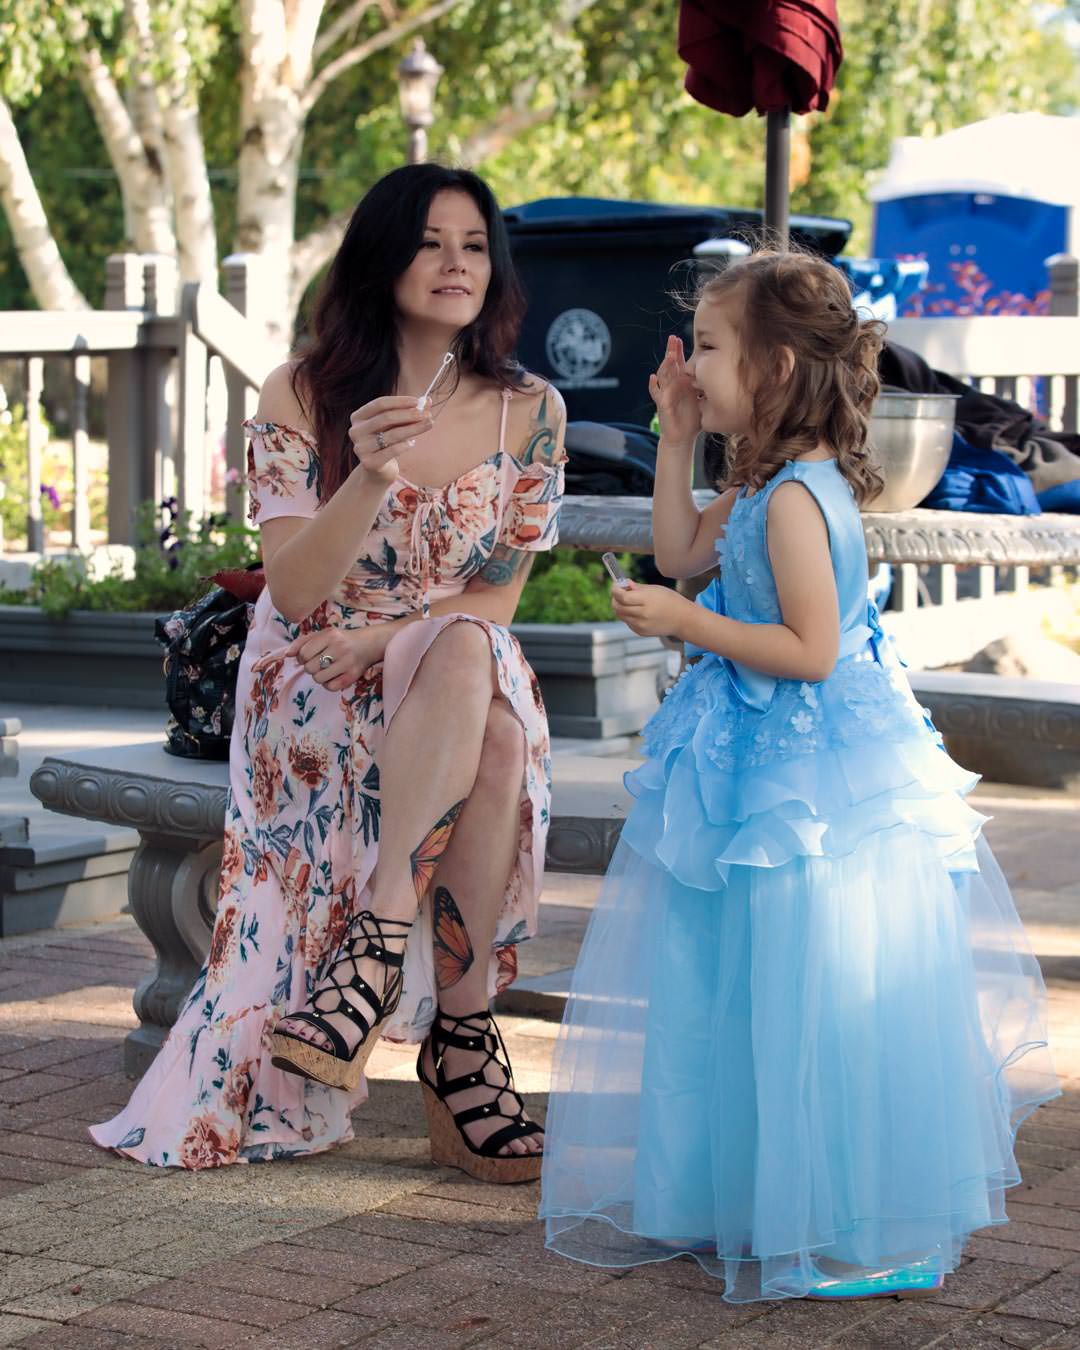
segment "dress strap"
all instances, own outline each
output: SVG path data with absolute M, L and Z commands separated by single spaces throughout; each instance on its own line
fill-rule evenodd
M 505 435 L 509 403 L 512 396 L 512 391 L 504 387 L 501 392 L 502 398 L 502 405 L 500 421 L 498 451 L 501 455 L 505 449 Z

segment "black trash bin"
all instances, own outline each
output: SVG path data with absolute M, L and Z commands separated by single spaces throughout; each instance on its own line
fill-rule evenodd
M 647 391 L 648 375 L 657 367 L 668 332 L 687 333 L 689 316 L 670 300 L 671 290 L 693 288 L 693 248 L 709 238 L 744 238 L 762 224 L 760 211 L 723 208 L 672 207 L 643 202 L 568 197 L 543 199 L 508 209 L 505 214 L 515 261 L 530 302 L 518 351 L 525 367 L 551 380 L 566 398 L 569 419 L 648 425 L 654 410 Z M 842 251 L 852 229 L 849 221 L 796 215 L 790 219 L 793 240 L 831 258 Z

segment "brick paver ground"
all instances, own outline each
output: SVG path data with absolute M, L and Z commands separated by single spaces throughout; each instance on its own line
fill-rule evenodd
M 1080 1350 L 1080 961 L 1075 938 L 1080 926 L 1075 807 L 1031 800 L 1005 805 L 991 829 L 1050 977 L 1052 1036 L 1066 1094 L 1023 1126 L 1018 1151 L 1026 1181 L 1010 1198 L 1011 1225 L 973 1238 L 962 1268 L 931 1301 L 827 1305 L 805 1302 L 734 1307 L 720 1300 L 720 1286 L 685 1259 L 618 1275 L 575 1265 L 545 1254 L 535 1214 L 537 1187 L 488 1187 L 430 1165 L 411 1053 L 383 1046 L 372 1059 L 372 1100 L 356 1114 L 357 1141 L 317 1160 L 192 1174 L 145 1169 L 96 1150 L 85 1138 L 86 1125 L 122 1104 L 131 1088 L 120 1069 L 120 1043 L 133 1022 L 130 990 L 149 968 L 149 947 L 130 921 L 0 942 L 0 1344 L 52 1350 L 176 1350 L 176 1346 L 296 1350 L 359 1346 L 390 1350 L 447 1350 L 475 1346 L 547 1350 L 651 1350 L 833 1347 L 862 1350 L 939 1346 L 954 1350 Z M 541 1113 L 555 1026 L 509 1016 L 502 1021 L 531 1108 Z M 552 917 L 552 963 L 565 962 L 585 913 L 579 889 Z

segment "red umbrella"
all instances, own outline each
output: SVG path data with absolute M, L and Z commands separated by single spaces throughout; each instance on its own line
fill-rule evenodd
M 824 109 L 843 55 L 836 0 L 680 0 L 678 51 L 688 67 L 684 85 L 695 100 L 724 113 L 741 117 L 753 109 L 767 117 L 765 223 L 778 233 L 786 247 L 788 228 L 788 179 L 790 152 L 790 114 Z

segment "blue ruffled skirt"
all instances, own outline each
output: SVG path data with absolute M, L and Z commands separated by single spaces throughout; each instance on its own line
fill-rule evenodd
M 983 819 L 962 798 L 976 780 L 951 761 L 898 671 L 853 657 L 820 686 L 781 681 L 765 712 L 746 705 L 724 661 L 708 657 L 682 679 L 646 730 L 650 758 L 626 779 L 635 802 L 601 892 L 579 960 L 556 1055 L 546 1137 L 541 1210 L 550 1249 L 594 1265 L 620 1267 L 690 1254 L 725 1283 L 729 1301 L 802 1296 L 822 1273 L 856 1275 L 916 1261 L 951 1272 L 971 1231 L 1005 1220 L 1003 1191 L 1020 1181 L 1012 1146 L 1021 1119 L 1059 1091 L 1046 1048 L 1043 984 L 1000 870 L 979 834 Z

